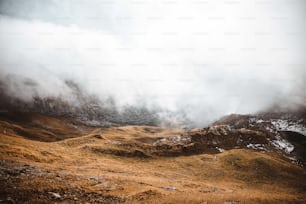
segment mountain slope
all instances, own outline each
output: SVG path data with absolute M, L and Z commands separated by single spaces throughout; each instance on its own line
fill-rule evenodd
M 268 138 L 274 138 L 266 131 L 236 128 L 223 124 L 215 125 L 202 129 L 188 131 L 150 126 L 128 126 L 104 128 L 97 128 L 87 127 L 70 119 L 32 114 L 30 120 L 23 120 L 2 116 L 0 122 L 1 126 L 0 139 L 0 178 L 1 184 L 0 199 L 17 203 L 206 203 L 306 203 L 306 173 L 305 169 L 288 159 L 286 152 L 275 147 Z M 42 126 L 37 126 L 36 120 L 43 121 L 44 126 L 48 124 L 48 131 L 56 135 L 56 131 L 62 132 L 55 141 L 46 140 L 45 135 L 41 133 Z M 265 149 L 253 148 L 247 145 L 255 143 L 266 144 Z M 70 123 L 74 124 L 73 128 L 77 133 L 66 127 Z M 24 131 L 14 131 L 17 126 L 22 126 Z M 23 132 L 32 132 L 35 137 L 31 137 Z M 301 143 L 298 136 L 295 143 Z M 37 129 L 33 128 L 36 124 Z
M 254 115 L 232 115 L 226 116 L 221 119 L 212 125 L 225 125 L 233 129 L 246 129 L 254 131 L 259 131 L 265 134 L 269 145 L 272 146 L 278 150 L 283 153 L 283 155 L 289 158 L 295 162 L 301 165 L 306 165 L 306 156 L 305 152 L 306 146 L 306 115 L 304 110 L 297 112 L 269 113 L 267 112 Z M 249 147 L 257 149 L 263 149 L 262 144 L 251 144 Z

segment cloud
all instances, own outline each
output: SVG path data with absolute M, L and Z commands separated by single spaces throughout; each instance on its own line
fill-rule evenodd
M 305 57 L 305 27 L 302 26 L 305 15 L 301 9 L 306 4 L 300 0 L 294 3 L 285 1 L 272 1 L 268 4 L 258 1 L 226 1 L 156 2 L 136 1 L 126 2 L 114 1 L 108 2 L 94 1 L 90 3 L 83 1 L 48 1 L 47 5 L 33 0 L 27 4 L 7 3 L 11 1 L 1 1 L 0 35 L 0 71 L 3 76 L 12 75 L 17 76 L 10 85 L 10 92 L 29 101 L 33 95 L 48 96 L 69 96 L 71 91 L 65 84 L 65 79 L 72 79 L 81 85 L 83 91 L 94 94 L 103 99 L 111 95 L 119 106 L 130 104 L 134 105 L 143 100 L 148 107 L 159 107 L 176 112 L 184 111 L 190 119 L 200 126 L 228 113 L 252 113 L 269 107 L 277 102 L 287 106 L 305 105 Z M 22 80 L 18 82 L 18 76 L 29 79 L 25 86 Z

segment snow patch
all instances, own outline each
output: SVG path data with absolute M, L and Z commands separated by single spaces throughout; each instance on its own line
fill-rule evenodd
M 163 138 L 157 141 L 153 144 L 154 146 L 164 144 L 178 145 L 182 145 L 189 144 L 191 142 L 191 138 L 187 136 L 177 135 L 173 136 L 167 138 Z
M 260 119 L 255 122 L 257 123 L 261 123 L 266 122 L 264 120 Z
M 266 130 L 272 133 L 275 133 L 275 130 L 268 126 L 267 125 Z
M 208 133 L 211 133 L 215 135 L 228 135 L 231 131 L 232 130 L 230 126 L 228 125 L 216 125 L 214 126 L 210 126 L 208 130 Z
M 255 149 L 258 150 L 258 149 L 263 150 L 265 150 L 265 148 L 263 144 L 249 144 L 248 143 L 247 148 Z
M 224 152 L 224 149 L 217 147 L 216 148 L 220 153 Z
M 276 140 L 273 140 L 272 143 L 275 147 L 281 150 L 283 150 L 287 153 L 291 153 L 294 149 L 294 146 L 286 140 L 281 138 L 280 136 L 276 136 Z
M 271 122 L 276 129 L 276 130 L 281 131 L 290 131 L 299 133 L 305 136 L 306 136 L 306 127 L 303 126 L 303 125 L 296 122 L 288 121 L 289 120 L 278 119 L 276 120 L 272 119 Z M 300 120 L 299 122 L 301 122 Z

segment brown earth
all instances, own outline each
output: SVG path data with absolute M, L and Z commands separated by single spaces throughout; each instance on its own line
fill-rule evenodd
M 51 117 L 38 114 L 28 114 L 21 115 L 15 114 L 3 114 L 0 118 L 0 199 L 4 203 L 122 203 L 235 203 L 306 203 L 306 172 L 304 168 L 292 163 L 276 151 L 258 151 L 247 149 L 242 145 L 238 149 L 230 148 L 236 145 L 230 143 L 237 140 L 238 135 L 244 135 L 249 140 L 265 142 L 261 132 L 241 130 L 232 135 L 222 134 L 218 136 L 218 131 L 203 135 L 199 129 L 189 132 L 179 129 L 174 129 L 146 126 L 130 126 L 106 128 L 94 128 L 85 126 L 70 118 Z M 219 153 L 212 144 L 219 141 L 225 141 L 222 147 L 226 151 Z M 176 137 L 181 139 L 172 141 Z

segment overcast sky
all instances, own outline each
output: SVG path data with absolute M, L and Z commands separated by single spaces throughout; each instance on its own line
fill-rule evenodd
M 262 110 L 276 103 L 286 106 L 305 105 L 306 54 L 306 0 L 192 0 L 188 1 L 176 0 L 95 0 L 91 1 L 79 0 L 51 0 L 47 1 L 31 0 L 0 0 L 0 73 L 2 78 L 8 75 L 21 76 L 35 81 L 38 85 L 35 89 L 26 87 L 16 89 L 18 80 L 10 85 L 11 92 L 20 97 L 28 99 L 35 93 L 42 96 L 67 95 L 68 89 L 62 81 L 69 78 L 81 84 L 84 90 L 102 97 L 112 94 L 118 105 L 134 104 L 142 100 L 150 106 L 159 106 L 173 111 L 184 109 L 190 118 L 200 125 L 229 113 L 251 113 Z

